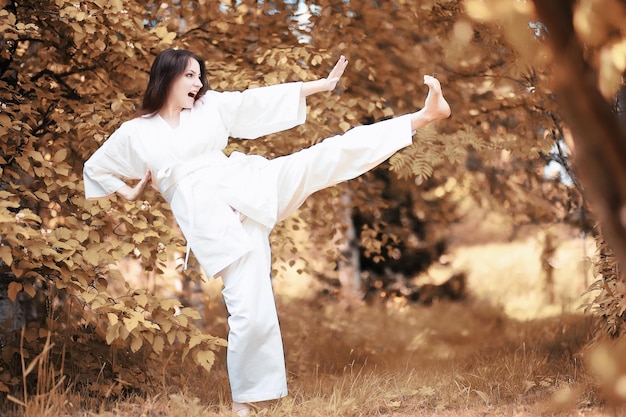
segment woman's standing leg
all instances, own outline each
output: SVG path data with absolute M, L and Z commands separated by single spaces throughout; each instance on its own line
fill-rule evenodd
M 271 257 L 269 239 L 270 229 L 245 217 L 242 224 L 254 243 L 253 249 L 221 273 L 224 285 L 223 294 L 229 314 L 229 330 L 227 354 L 227 364 L 233 399 L 234 403 L 248 403 L 269 400 L 287 396 L 287 387 L 283 348 L 271 280 Z

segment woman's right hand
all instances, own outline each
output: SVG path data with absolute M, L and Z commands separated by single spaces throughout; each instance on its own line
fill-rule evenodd
M 141 197 L 146 187 L 151 181 L 151 172 L 148 170 L 143 178 L 133 187 L 127 186 L 129 185 L 124 186 L 117 191 L 117 193 L 126 199 L 130 201 L 134 201 Z

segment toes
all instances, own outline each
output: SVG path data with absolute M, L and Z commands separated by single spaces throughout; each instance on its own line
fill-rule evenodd
M 438 80 L 432 76 L 426 75 L 424 77 L 424 84 L 428 85 L 427 86 L 436 88 L 440 85 Z

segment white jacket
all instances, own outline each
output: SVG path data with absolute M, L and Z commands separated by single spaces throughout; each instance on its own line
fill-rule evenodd
M 123 179 L 141 179 L 149 169 L 161 193 L 168 202 L 188 244 L 209 278 L 251 250 L 252 246 L 240 222 L 240 213 L 270 228 L 277 222 L 277 185 L 264 183 L 262 172 L 268 162 L 264 157 L 233 152 L 228 158 L 223 152 L 229 137 L 251 139 L 291 128 L 304 122 L 306 117 L 306 101 L 300 97 L 301 82 L 251 89 L 241 92 L 221 92 L 209 91 L 189 109 L 182 110 L 179 127 L 173 128 L 158 115 L 139 117 L 123 123 L 85 163 L 83 172 L 86 198 L 100 198 L 112 194 L 126 184 Z

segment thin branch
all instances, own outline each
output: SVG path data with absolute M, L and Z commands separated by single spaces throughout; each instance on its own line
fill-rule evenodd
M 69 94 L 68 98 L 76 100 L 80 100 L 82 98 L 78 92 L 68 84 L 63 78 L 72 75 L 82 72 L 92 70 L 97 67 L 93 66 L 78 70 L 61 73 L 56 73 L 48 69 L 45 69 L 34 75 L 31 79 L 34 83 L 42 77 L 42 76 L 47 75 L 54 79 L 57 82 L 64 87 L 64 88 Z

